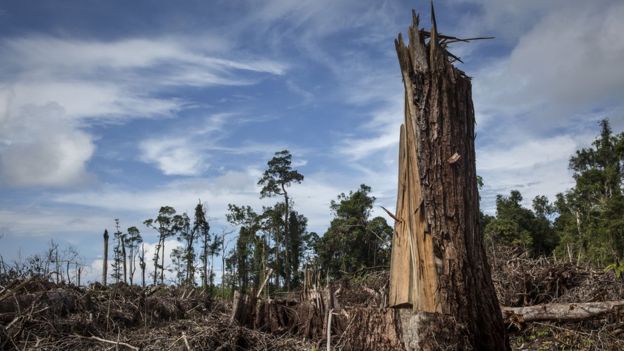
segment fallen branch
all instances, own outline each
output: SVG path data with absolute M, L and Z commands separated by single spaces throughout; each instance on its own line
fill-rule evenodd
M 101 338 L 94 336 L 88 337 L 77 335 L 75 335 L 76 337 L 91 340 L 100 341 L 98 342 L 108 343 L 110 344 L 124 346 L 133 350 L 139 351 L 141 349 L 138 347 L 136 347 L 126 343 L 117 341 L 109 340 Z
M 257 293 L 256 298 L 260 298 L 260 297 L 265 286 L 273 271 L 273 269 L 272 268 L 268 270 L 268 272 Z
M 616 301 L 594 302 L 584 303 L 558 303 L 521 307 L 501 307 L 504 319 L 507 323 L 514 324 L 525 322 L 540 321 L 552 321 L 556 320 L 575 321 L 594 318 L 612 312 L 616 311 L 624 307 L 624 300 Z

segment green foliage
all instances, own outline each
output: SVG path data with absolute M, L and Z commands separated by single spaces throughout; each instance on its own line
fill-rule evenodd
M 604 270 L 606 272 L 610 271 L 614 271 L 615 274 L 617 278 L 621 278 L 623 273 L 624 273 L 624 262 L 620 263 L 619 264 L 614 262 L 606 267 Z
M 262 186 L 261 197 L 271 197 L 277 195 L 284 195 L 286 192 L 285 188 L 294 183 L 301 183 L 305 177 L 296 170 L 291 169 L 292 156 L 288 150 L 281 150 L 283 151 L 276 152 L 274 157 L 266 163 L 268 167 L 264 172 L 262 178 L 258 181 L 258 185 Z
M 566 255 L 579 261 L 586 261 L 600 265 L 621 261 L 624 257 L 624 197 L 622 189 L 624 178 L 624 173 L 622 169 L 624 158 L 624 134 L 614 135 L 607 120 L 602 120 L 600 124 L 601 129 L 600 136 L 593 142 L 591 147 L 578 150 L 575 155 L 571 157 L 569 166 L 574 173 L 575 186 L 564 194 L 558 194 L 555 208 L 559 216 L 555 221 L 555 229 L 562 238 L 562 244 L 557 252 L 561 255 Z
M 334 277 L 339 277 L 346 273 L 351 273 L 366 267 L 388 266 L 389 262 L 390 245 L 392 234 L 392 229 L 382 217 L 376 217 L 371 220 L 369 218 L 375 199 L 370 193 L 371 187 L 362 184 L 357 191 L 351 191 L 348 195 L 341 193 L 336 200 L 331 202 L 330 208 L 334 215 L 333 219 L 326 233 L 320 238 L 316 240 L 315 248 L 321 268 Z
M 195 282 L 194 280 L 195 274 L 195 259 L 196 257 L 194 247 L 194 243 L 197 232 L 191 229 L 191 221 L 189 217 L 185 212 L 181 215 L 176 215 L 173 217 L 174 229 L 177 233 L 177 239 L 185 244 L 176 252 L 177 258 L 180 262 L 181 266 L 177 272 L 180 283 L 194 286 Z M 174 258 L 174 252 L 172 251 L 172 258 Z
M 240 226 L 239 234 L 233 254 L 233 258 L 232 263 L 236 268 L 238 275 L 238 285 L 243 292 L 248 291 L 248 284 L 252 278 L 256 284 L 258 281 L 258 273 L 261 260 L 261 251 L 257 246 L 259 241 L 257 235 L 258 230 L 260 230 L 260 216 L 249 206 L 237 206 L 229 203 L 228 208 L 227 220 L 232 224 Z
M 127 235 L 120 230 L 119 219 L 115 219 L 116 231 L 114 234 L 114 238 L 113 259 L 111 265 L 112 270 L 111 275 L 115 282 L 117 283 L 125 279 L 126 274 L 125 269 L 125 253 L 125 243 Z
M 497 211 L 496 217 L 481 215 L 481 222 L 485 229 L 486 238 L 508 245 L 520 246 L 528 249 L 535 255 L 548 255 L 554 250 L 555 254 L 571 261 L 592 263 L 619 272 L 620 264 L 624 258 L 624 171 L 624 133 L 614 135 L 607 120 L 602 120 L 600 124 L 600 134 L 590 147 L 579 150 L 570 158 L 569 167 L 573 172 L 574 186 L 565 193 L 557 194 L 553 204 L 544 196 L 537 196 L 533 201 L 533 210 L 523 208 L 521 204 L 522 196 L 518 191 L 512 191 L 508 197 L 498 196 L 496 201 Z
M 125 246 L 126 246 L 128 252 L 129 268 L 129 275 L 130 283 L 132 286 L 133 282 L 134 275 L 136 268 L 135 264 L 138 252 L 138 247 L 143 241 L 142 237 L 138 228 L 134 226 L 127 228 L 127 233 Z
M 153 259 L 154 263 L 153 284 L 157 283 L 159 268 L 160 270 L 160 281 L 162 285 L 164 282 L 164 255 L 165 249 L 164 245 L 166 239 L 175 235 L 176 231 L 174 216 L 176 214 L 176 210 L 172 207 L 168 206 L 162 206 L 160 209 L 156 219 L 146 219 L 143 224 L 158 231 L 159 237 Z M 162 255 L 159 253 L 162 249 Z M 160 263 L 158 262 L 160 257 Z
M 513 189 L 508 197 L 498 195 L 496 201 L 497 214 L 495 218 L 485 218 L 484 223 L 487 219 L 485 226 L 485 235 L 489 240 L 506 245 L 521 247 L 529 251 L 535 255 L 549 255 L 557 245 L 559 241 L 558 237 L 548 217 L 552 212 L 552 207 L 545 196 L 537 196 L 533 201 L 533 211 L 523 207 L 521 203 L 523 198 L 519 191 Z
M 294 248 L 290 243 L 291 240 L 298 240 L 295 238 L 291 239 L 290 237 L 294 232 L 289 229 L 290 223 L 289 217 L 291 209 L 287 188 L 294 183 L 301 183 L 305 177 L 291 167 L 292 156 L 288 150 L 283 150 L 275 153 L 274 157 L 266 163 L 268 167 L 263 174 L 262 178 L 258 181 L 258 185 L 263 186 L 260 193 L 261 198 L 277 196 L 283 196 L 284 200 L 284 208 L 283 212 L 284 218 L 284 226 L 281 238 L 283 242 L 277 242 L 276 249 L 276 254 L 279 255 L 280 244 L 284 249 L 284 278 L 286 287 L 289 291 L 292 281 L 293 272 L 297 272 L 293 263 L 298 263 L 297 252 L 290 252 Z

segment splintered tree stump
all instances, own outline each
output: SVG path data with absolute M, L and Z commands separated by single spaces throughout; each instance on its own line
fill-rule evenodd
M 451 63 L 457 59 L 446 50 L 446 37 L 437 33 L 434 10 L 432 6 L 432 28 L 430 32 L 420 29 L 418 16 L 413 12 L 413 23 L 409 30 L 409 42 L 406 46 L 400 34 L 395 42 L 405 89 L 405 121 L 401 127 L 399 159 L 399 182 L 396 213 L 395 234 L 393 240 L 389 300 L 390 306 L 412 309 L 399 311 L 401 332 L 405 347 L 409 350 L 471 349 L 478 350 L 509 350 L 509 344 L 484 249 L 482 231 L 479 224 L 479 209 L 475 159 L 475 125 L 470 78 Z
M 346 310 L 344 314 L 337 314 L 338 320 L 343 320 L 344 330 L 343 334 L 339 338 L 338 349 L 346 351 L 368 350 L 387 351 L 403 350 L 402 341 L 397 329 L 397 311 L 392 309 L 370 308 L 356 308 Z

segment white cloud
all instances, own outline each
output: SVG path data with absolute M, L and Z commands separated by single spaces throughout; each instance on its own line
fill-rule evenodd
M 49 103 L 41 106 L 28 105 L 21 108 L 19 114 L 5 116 L 0 125 L 0 176 L 6 183 L 19 186 L 30 186 L 34 185 L 57 186 L 83 182 L 87 176 L 85 164 L 91 157 L 95 149 L 91 136 L 77 128 L 74 122 L 66 117 L 63 110 L 58 104 Z
M 193 142 L 185 138 L 145 139 L 139 146 L 142 153 L 142 159 L 146 162 L 155 163 L 160 170 L 166 175 L 178 175 L 193 176 L 200 175 L 208 166 L 201 152 L 195 148 Z
M 287 67 L 280 62 L 248 56 L 230 59 L 218 56 L 225 46 L 221 40 L 211 39 L 199 45 L 185 38 L 125 39 L 114 41 L 92 41 L 44 36 L 8 38 L 0 42 L 3 55 L 0 59 L 0 74 L 5 82 L 0 88 L 0 154 L 2 180 L 10 184 L 28 186 L 64 186 L 74 184 L 84 179 L 86 165 L 95 151 L 93 137 L 81 127 L 102 120 L 165 116 L 175 113 L 189 106 L 191 102 L 176 98 L 166 98 L 159 94 L 174 86 L 203 86 L 253 84 L 264 75 L 283 75 Z M 201 159 L 188 149 L 182 139 L 146 142 L 143 149 L 147 159 L 154 162 L 168 174 L 198 174 L 205 166 Z
M 27 237 L 43 237 L 48 236 L 52 233 L 59 233 L 66 237 L 70 235 L 83 235 L 109 226 L 114 217 L 92 211 L 79 211 L 75 209 L 65 210 L 67 209 L 32 207 L 21 207 L 12 209 L 4 209 L 0 210 L 0 233 L 16 236 Z
M 624 23 L 620 20 L 624 15 L 624 3 L 614 3 L 600 7 L 587 3 L 558 8 L 543 18 L 529 31 L 521 37 L 509 56 L 491 65 L 484 67 L 476 74 L 475 85 L 476 106 L 481 118 L 480 129 L 500 115 L 522 116 L 522 120 L 541 130 L 558 127 L 570 121 L 570 116 L 589 113 L 593 110 L 621 103 L 624 96 L 624 72 L 620 67 L 624 54 L 624 39 L 620 34 L 624 29 Z
M 485 185 L 481 195 L 484 212 L 493 213 L 496 194 L 507 194 L 512 190 L 518 190 L 524 195 L 524 206 L 531 206 L 532 199 L 538 195 L 545 195 L 552 199 L 558 192 L 562 192 L 573 185 L 573 180 L 568 171 L 568 159 L 578 148 L 586 146 L 592 136 L 587 133 L 574 138 L 569 135 L 563 135 L 541 138 L 533 138 L 522 142 L 514 140 L 508 143 L 501 142 L 478 148 L 477 156 L 477 173 L 483 177 Z
M 480 149 L 477 158 L 477 166 L 478 170 L 482 171 L 505 170 L 511 172 L 520 169 L 539 166 L 544 164 L 563 161 L 566 162 L 579 146 L 577 142 L 573 140 L 571 136 L 565 135 L 548 138 L 529 140 L 523 143 L 516 143 L 505 145 L 500 144 Z
M 387 97 L 390 101 L 384 103 L 385 106 L 372 113 L 372 118 L 362 127 L 358 129 L 360 133 L 372 134 L 371 136 L 363 137 L 344 137 L 342 141 L 337 145 L 338 152 L 347 156 L 353 161 L 365 159 L 373 154 L 377 152 L 398 149 L 400 126 L 403 120 L 403 98 L 394 99 L 394 103 L 391 103 L 391 98 Z
M 257 181 L 256 170 L 250 169 L 245 171 L 228 171 L 221 175 L 214 178 L 196 178 L 178 181 L 174 181 L 155 189 L 145 190 L 134 190 L 116 189 L 112 187 L 106 187 L 97 191 L 80 192 L 61 194 L 54 197 L 55 202 L 101 208 L 111 211 L 137 211 L 150 214 L 157 211 L 160 207 L 165 205 L 172 206 L 181 211 L 189 211 L 194 208 L 200 198 L 210 207 L 208 212 L 211 217 L 215 215 L 222 216 L 225 212 L 229 203 L 259 204 L 258 196 L 259 192 L 255 185 Z

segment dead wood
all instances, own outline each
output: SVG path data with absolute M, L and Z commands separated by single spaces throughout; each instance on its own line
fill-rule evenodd
M 413 12 L 413 22 L 408 31 L 409 43 L 405 44 L 400 33 L 395 42 L 405 90 L 405 120 L 401 127 L 399 147 L 399 173 L 395 232 L 392 245 L 389 305 L 399 308 L 411 307 L 414 315 L 409 324 L 410 328 L 418 330 L 419 335 L 433 335 L 434 339 L 420 337 L 404 340 L 410 349 L 436 350 L 445 348 L 491 350 L 508 350 L 509 346 L 483 245 L 483 235 L 480 225 L 475 159 L 475 121 L 470 78 L 451 63 L 459 58 L 446 51 L 446 41 L 459 38 L 439 35 L 432 5 L 431 14 L 432 29 L 427 33 L 419 27 L 419 17 Z
M 616 301 L 594 302 L 584 303 L 558 303 L 519 307 L 501 307 L 503 315 L 507 324 L 516 324 L 525 322 L 540 321 L 576 321 L 594 318 L 602 316 L 608 313 L 615 313 L 624 310 L 624 300 Z

